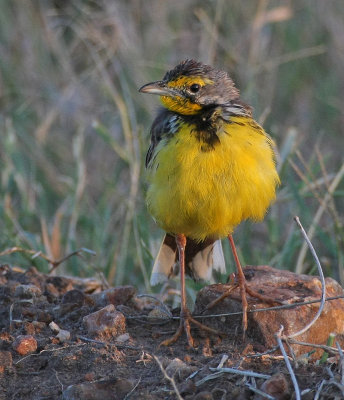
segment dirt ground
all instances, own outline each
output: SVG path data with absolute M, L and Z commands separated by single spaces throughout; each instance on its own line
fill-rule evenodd
M 194 329 L 193 334 L 198 344 L 197 350 L 188 347 L 184 336 L 169 347 L 158 347 L 162 340 L 173 334 L 179 322 L 169 318 L 162 321 L 151 317 L 164 314 L 164 309 L 149 297 L 136 298 L 134 288 L 128 287 L 110 290 L 111 296 L 102 294 L 103 287 L 98 281 L 43 275 L 33 268 L 25 272 L 2 264 L 0 272 L 0 400 L 15 399 L 65 399 L 69 400 L 118 399 L 196 399 L 200 400 L 249 399 L 294 399 L 295 395 L 292 383 L 283 358 L 278 353 L 259 355 L 267 349 L 257 348 L 248 336 L 244 342 L 238 328 L 233 325 L 233 336 L 208 339 Z M 343 389 L 341 372 L 337 357 L 329 358 L 326 363 L 320 364 L 306 357 L 292 364 L 303 399 L 341 399 Z M 103 334 L 91 335 L 83 318 L 109 304 L 114 304 L 117 310 L 126 316 L 124 331 L 117 337 L 105 330 Z M 218 367 L 244 370 L 244 375 L 222 370 L 213 370 Z M 51 321 L 66 332 L 58 334 Z M 267 376 L 248 376 L 247 371 Z M 173 315 L 178 316 L 178 310 L 172 310 Z M 259 394 L 259 389 L 271 395 Z

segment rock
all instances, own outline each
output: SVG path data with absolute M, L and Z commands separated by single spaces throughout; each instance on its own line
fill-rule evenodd
M 52 322 L 54 321 L 50 322 L 49 327 L 52 331 L 52 332 L 56 334 L 60 331 L 60 327 L 54 322 Z
M 28 285 L 21 284 L 23 285 L 18 285 L 15 289 L 14 296 L 17 297 L 25 299 L 34 298 L 40 297 L 42 293 L 40 288 L 32 284 L 26 284 Z
M 81 308 L 84 304 L 86 299 L 86 297 L 83 292 L 77 289 L 72 289 L 65 293 L 62 298 L 60 308 L 60 315 L 62 316 L 76 309 L 77 309 Z
M 2 374 L 5 370 L 6 367 L 11 367 L 12 365 L 12 355 L 10 351 L 8 351 L 0 350 L 0 374 Z
M 35 327 L 32 322 L 24 322 L 23 325 L 24 331 L 25 329 L 25 334 L 28 335 L 34 335 L 35 333 Z
M 41 332 L 46 326 L 46 323 L 45 322 L 37 321 L 33 321 L 32 324 L 34 326 L 35 334 L 37 334 Z
M 188 365 L 181 360 L 177 358 L 175 358 L 169 362 L 165 369 L 168 376 L 173 377 L 179 381 L 182 381 L 196 370 L 196 368 Z
M 108 339 L 112 337 L 116 337 L 126 333 L 126 327 L 125 318 L 123 314 L 115 310 L 114 304 L 111 304 L 98 311 L 88 315 L 83 318 L 83 322 L 87 327 L 89 334 L 97 336 L 103 339 Z
M 46 279 L 45 284 L 46 282 L 46 287 L 48 290 L 48 284 L 50 289 L 51 288 L 50 284 L 53 285 L 54 289 L 54 293 L 58 293 L 58 297 L 65 294 L 69 291 L 73 289 L 73 284 L 70 278 L 61 276 L 47 276 Z
M 47 324 L 51 322 L 52 320 L 53 319 L 51 314 L 43 310 L 37 310 L 36 315 L 36 320 L 42 322 L 43 322 Z
M 212 400 L 214 399 L 212 393 L 207 391 L 203 391 L 201 392 L 200 392 L 195 396 L 192 398 L 195 400 Z
M 127 379 L 116 378 L 94 382 L 88 382 L 69 386 L 66 390 L 63 391 L 63 399 L 66 400 L 119 400 L 124 398 L 133 388 L 133 384 Z
M 116 342 L 123 343 L 129 340 L 130 339 L 130 335 L 127 333 L 123 333 L 125 334 L 122 334 L 116 337 Z
M 35 352 L 37 349 L 37 342 L 35 338 L 33 336 L 29 335 L 19 335 L 15 340 L 12 345 L 12 347 L 18 354 L 22 355 L 26 355 Z
M 279 270 L 266 266 L 250 266 L 243 269 L 250 288 L 263 295 L 290 304 L 297 302 L 305 302 L 313 300 L 319 300 L 321 296 L 321 282 L 317 277 L 305 275 L 299 275 L 289 271 Z M 271 348 L 276 345 L 275 334 L 283 324 L 284 328 L 284 335 L 289 335 L 302 329 L 315 315 L 319 307 L 319 302 L 293 308 L 252 313 L 248 313 L 248 327 L 247 336 L 259 345 Z M 316 344 L 325 344 L 330 333 L 335 333 L 338 339 L 344 332 L 344 299 L 338 299 L 327 302 L 320 317 L 310 329 L 301 335 L 297 336 L 296 340 Z M 205 287 L 198 294 L 194 313 L 197 315 L 202 313 L 207 314 L 229 313 L 242 311 L 239 289 L 233 290 L 230 295 L 211 309 L 204 312 L 206 305 L 220 296 L 228 289 L 228 285 L 217 284 Z M 218 330 L 226 333 L 231 336 L 236 336 L 241 329 L 241 315 L 217 318 L 205 319 L 201 321 Z M 326 278 L 326 296 L 331 297 L 343 295 L 344 291 L 338 283 L 331 278 Z M 259 308 L 267 308 L 271 306 L 247 295 L 249 311 Z M 294 352 L 298 355 L 309 352 L 309 347 L 292 345 Z M 317 357 L 323 352 L 319 350 L 312 356 Z
M 180 393 L 183 397 L 184 398 L 188 398 L 185 396 L 190 396 L 190 398 L 194 398 L 195 392 L 197 391 L 197 388 L 194 382 L 190 379 L 189 380 L 185 380 L 185 381 L 181 383 L 180 387 L 178 387 Z
M 289 385 L 285 377 L 282 373 L 279 373 L 274 375 L 268 379 L 261 385 L 260 389 L 265 393 L 269 394 L 277 400 L 286 400 L 290 399 Z M 263 400 L 264 398 L 260 395 L 256 395 L 253 400 Z
M 55 336 L 59 339 L 60 343 L 63 343 L 69 340 L 71 336 L 70 332 L 66 330 L 60 329 L 57 335 Z
M 63 304 L 74 304 L 80 307 L 84 304 L 85 298 L 85 296 L 83 292 L 77 289 L 72 289 L 63 295 L 61 302 Z
M 45 294 L 49 297 L 53 299 L 59 297 L 59 292 L 57 288 L 51 283 L 47 283 L 46 286 L 45 290 Z
M 117 305 L 121 305 L 126 303 L 134 297 L 136 293 L 136 289 L 132 286 L 119 286 L 117 287 L 108 289 L 99 293 L 94 294 L 91 296 L 96 305 L 103 307 L 109 304 Z

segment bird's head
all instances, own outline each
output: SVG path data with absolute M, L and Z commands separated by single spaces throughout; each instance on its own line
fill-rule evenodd
M 146 84 L 139 89 L 140 92 L 159 95 L 164 107 L 172 111 L 185 115 L 192 115 L 197 114 L 203 110 L 213 106 L 224 105 L 239 98 L 239 92 L 235 87 L 233 82 L 226 72 L 217 70 L 209 66 L 193 60 L 184 60 L 173 69 L 167 72 L 162 80 Z

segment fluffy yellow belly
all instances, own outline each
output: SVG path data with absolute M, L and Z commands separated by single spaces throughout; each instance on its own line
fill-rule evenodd
M 196 240 L 203 240 L 207 237 L 221 238 L 233 231 L 234 227 L 247 218 L 258 220 L 262 219 L 268 207 L 275 197 L 275 189 L 279 181 L 274 162 L 274 157 L 270 138 L 265 135 L 263 130 L 249 118 L 236 117 L 231 119 L 240 123 L 225 124 L 218 133 L 220 143 L 215 143 L 214 148 L 207 151 L 202 150 L 202 143 L 190 129 L 190 125 L 183 127 L 168 141 L 162 140 L 159 144 L 148 172 L 149 187 L 147 194 L 147 202 L 149 210 L 161 228 L 170 233 L 182 233 Z

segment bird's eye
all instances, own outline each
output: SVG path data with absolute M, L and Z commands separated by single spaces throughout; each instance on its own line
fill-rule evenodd
M 197 93 L 200 89 L 200 85 L 198 84 L 192 84 L 190 87 L 190 91 L 193 93 Z

